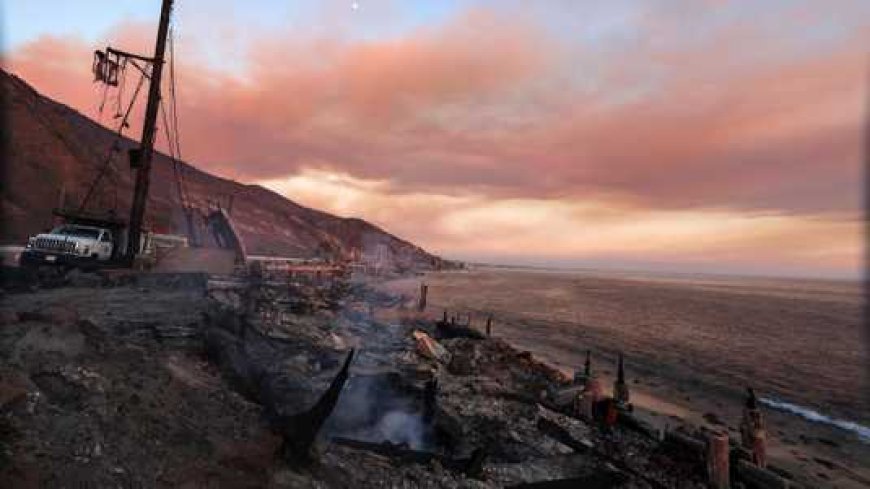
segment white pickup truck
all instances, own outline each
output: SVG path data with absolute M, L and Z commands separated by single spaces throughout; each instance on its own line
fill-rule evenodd
M 24 250 L 21 254 L 20 261 L 22 265 L 39 265 L 46 264 L 73 265 L 96 264 L 100 262 L 107 262 L 112 258 L 116 243 L 115 238 L 110 230 L 98 227 L 75 224 L 65 224 L 55 228 L 51 232 L 40 234 L 34 237 L 30 237 Z

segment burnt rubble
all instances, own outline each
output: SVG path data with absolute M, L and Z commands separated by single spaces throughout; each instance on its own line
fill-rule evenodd
M 399 298 L 358 282 L 336 281 L 290 283 L 269 277 L 177 276 L 151 274 L 93 281 L 94 285 L 21 294 L 1 306 L 0 354 L 9 359 L 0 369 L 0 487 L 53 486 L 61 481 L 101 486 L 144 487 L 194 485 L 251 487 L 707 487 L 703 441 L 694 432 L 669 432 L 665 438 L 620 406 L 616 420 L 596 415 L 583 420 L 574 403 L 592 374 L 588 368 L 578 385 L 558 370 L 496 338 L 480 333 L 467 321 L 432 321 Z M 420 348 L 420 337 L 450 354 L 425 356 Z M 769 475 L 741 465 L 736 467 L 758 480 Z

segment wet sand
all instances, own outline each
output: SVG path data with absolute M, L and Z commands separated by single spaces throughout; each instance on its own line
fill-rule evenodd
M 494 334 L 569 373 L 582 366 L 586 349 L 592 350 L 593 370 L 609 384 L 615 372 L 616 352 L 625 352 L 627 374 L 634 402 L 654 424 L 666 428 L 686 422 L 698 425 L 726 426 L 736 439 L 744 386 L 753 385 L 762 395 L 808 407 L 839 419 L 848 419 L 868 426 L 870 411 L 862 378 L 867 359 L 861 327 L 861 291 L 857 284 L 847 282 L 758 279 L 592 272 L 557 272 L 480 268 L 471 271 L 428 274 L 424 279 L 429 286 L 428 313 L 436 318 L 445 310 L 472 314 L 475 326 L 482 328 L 488 313 L 495 315 Z M 809 421 L 789 413 L 766 409 L 773 463 L 797 474 L 810 487 L 870 487 L 870 444 L 849 431 Z M 385 287 L 416 297 L 420 278 L 386 282 Z

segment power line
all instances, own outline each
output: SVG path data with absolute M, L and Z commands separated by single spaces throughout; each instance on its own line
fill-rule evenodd
M 124 115 L 115 133 L 115 137 L 110 147 L 99 171 L 89 188 L 78 209 L 79 213 L 83 211 L 94 192 L 97 186 L 105 174 L 114 157 L 115 152 L 120 149 L 118 145 L 124 129 L 129 126 L 127 122 L 137 97 L 144 82 L 145 76 L 144 72 L 140 74 L 136 88 Z

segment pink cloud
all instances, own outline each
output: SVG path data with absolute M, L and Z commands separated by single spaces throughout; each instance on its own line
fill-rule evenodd
M 476 10 L 442 25 L 387 39 L 352 41 L 268 34 L 251 43 L 241 71 L 218 71 L 180 43 L 178 74 L 183 146 L 186 158 L 201 168 L 248 181 L 292 175 L 309 168 L 342 172 L 366 179 L 386 179 L 402 190 L 450 193 L 464 187 L 495 198 L 578 198 L 592 193 L 612 195 L 652 208 L 725 207 L 776 209 L 792 212 L 859 208 L 860 132 L 867 56 L 860 48 L 867 32 L 805 52 L 745 19 L 712 30 L 698 41 L 680 43 L 679 17 L 647 16 L 639 26 L 641 41 L 599 51 L 571 45 L 528 20 Z M 93 116 L 99 96 L 87 70 L 91 47 L 71 39 L 42 38 L 9 56 L 11 68 L 42 91 Z M 111 42 L 148 52 L 151 43 L 146 26 L 123 25 L 110 34 Z M 187 33 L 188 46 L 198 46 L 195 35 Z M 127 134 L 139 136 L 136 126 Z

